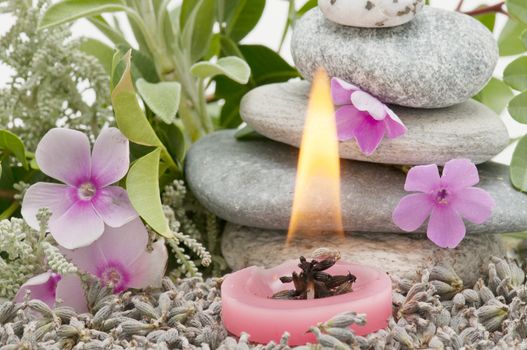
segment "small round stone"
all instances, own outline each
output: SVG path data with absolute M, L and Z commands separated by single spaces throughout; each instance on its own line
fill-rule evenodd
M 380 29 L 343 26 L 327 20 L 318 7 L 305 14 L 296 24 L 292 40 L 292 53 L 296 66 L 306 79 L 310 80 L 316 70 L 323 66 L 331 77 L 338 77 L 356 85 L 378 97 L 381 101 L 408 107 L 429 108 L 447 107 L 465 101 L 479 92 L 486 84 L 491 77 L 498 59 L 498 47 L 492 35 L 485 26 L 472 17 L 459 13 L 426 6 L 412 21 L 400 26 Z
M 503 121 L 490 109 L 478 102 L 471 100 L 457 105 L 441 109 L 414 109 L 395 106 L 391 106 L 392 110 L 401 118 L 408 130 L 405 135 L 394 139 L 384 138 L 376 151 L 371 156 L 365 156 L 359 149 L 355 140 L 340 142 L 339 149 L 341 158 L 380 163 L 409 165 L 428 164 L 434 163 L 441 165 L 454 158 L 467 158 L 476 163 L 482 163 L 491 159 L 503 150 L 509 143 L 509 136 Z M 303 81 L 294 81 L 286 83 L 265 85 L 252 90 L 243 98 L 240 109 L 240 113 L 245 122 L 261 134 L 271 139 L 298 147 L 301 141 L 309 97 L 310 83 Z
M 318 5 L 326 17 L 330 20 L 336 23 L 349 26 L 372 28 L 392 27 L 406 23 L 414 18 L 414 17 L 423 7 L 423 0 L 351 0 L 319 0 Z

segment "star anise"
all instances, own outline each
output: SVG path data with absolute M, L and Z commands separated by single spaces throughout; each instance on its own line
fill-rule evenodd
M 307 261 L 305 257 L 301 256 L 299 266 L 302 271 L 299 273 L 293 272 L 291 276 L 286 276 L 280 277 L 281 283 L 293 283 L 295 289 L 280 291 L 272 296 L 273 299 L 287 299 L 291 300 L 314 299 L 323 298 L 347 293 L 352 291 L 352 284 L 356 281 L 356 277 L 350 273 L 346 275 L 337 275 L 333 276 L 323 271 L 327 270 L 335 264 L 337 260 L 335 257 L 326 258 L 320 261 L 316 260 Z

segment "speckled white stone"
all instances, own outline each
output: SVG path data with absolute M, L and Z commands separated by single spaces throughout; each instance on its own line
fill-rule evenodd
M 370 156 L 364 155 L 359 149 L 355 140 L 340 142 L 339 149 L 341 158 L 379 163 L 408 165 L 429 164 L 433 163 L 441 165 L 454 158 L 467 158 L 478 164 L 490 160 L 509 145 L 509 136 L 505 125 L 496 113 L 477 101 L 470 100 L 457 105 L 440 109 L 417 109 L 392 106 L 393 111 L 399 116 L 408 129 L 405 135 L 394 139 L 384 138 L 376 151 Z M 310 89 L 309 81 L 292 81 L 291 82 L 265 85 L 252 90 L 243 98 L 240 108 L 240 113 L 244 121 L 259 133 L 271 139 L 297 147 L 301 142 Z
M 484 274 L 492 256 L 505 256 L 505 250 L 498 235 L 468 235 L 456 249 L 446 249 L 440 248 L 420 234 L 359 233 L 350 233 L 341 239 L 331 234 L 324 234 L 314 237 L 296 239 L 289 245 L 285 245 L 286 231 L 266 230 L 235 225 L 228 222 L 225 228 L 222 240 L 222 252 L 228 264 L 234 271 L 250 266 L 261 266 L 270 267 L 275 266 L 289 259 L 295 259 L 302 255 L 308 257 L 315 249 L 323 247 L 333 248 L 339 250 L 343 260 L 376 267 L 389 273 L 392 277 L 399 278 L 418 279 L 421 270 L 440 264 L 451 266 L 458 274 L 467 286 L 471 286 Z
M 414 16 L 423 8 L 424 0 L 319 0 L 318 5 L 326 17 L 330 20 L 336 23 L 349 26 L 372 28 L 392 27 L 406 23 L 414 18 Z
M 343 26 L 327 20 L 319 9 L 315 8 L 307 13 L 296 23 L 291 45 L 293 58 L 296 66 L 306 79 L 310 80 L 316 70 L 323 66 L 331 77 L 338 77 L 356 85 L 376 96 L 384 102 L 408 107 L 427 108 L 441 108 L 464 102 L 479 92 L 486 84 L 491 77 L 498 59 L 498 49 L 494 38 L 488 29 L 477 20 L 467 15 L 426 6 L 411 22 L 391 28 L 360 28 Z

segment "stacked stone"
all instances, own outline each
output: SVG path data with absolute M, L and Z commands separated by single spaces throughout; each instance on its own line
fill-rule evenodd
M 308 238 L 293 246 L 284 246 L 291 212 L 298 156 L 296 148 L 300 145 L 310 86 L 309 81 L 295 81 L 259 87 L 247 94 L 241 103 L 241 115 L 245 122 L 266 138 L 237 142 L 232 131 L 217 132 L 198 142 L 189 152 L 186 165 L 187 180 L 197 199 L 211 211 L 227 221 L 222 246 L 225 259 L 234 270 L 253 265 L 272 266 L 288 258 L 294 258 L 323 246 L 338 248 L 345 259 L 379 267 L 398 277 L 413 278 L 418 270 L 440 263 L 450 264 L 469 285 L 475 282 L 492 255 L 504 255 L 498 233 L 527 230 L 527 197 L 511 188 L 508 178 L 508 168 L 489 161 L 508 145 L 509 138 L 505 125 L 493 111 L 470 98 L 483 88 L 490 78 L 498 59 L 497 46 L 490 32 L 474 18 L 459 13 L 423 6 L 422 0 L 319 0 L 319 7 L 310 11 L 296 24 L 292 42 L 292 52 L 296 66 L 307 80 L 322 66 L 330 75 L 352 83 L 389 104 L 409 130 L 403 137 L 384 140 L 372 156 L 362 154 L 354 140 L 339 143 L 342 161 L 341 196 L 344 229 L 349 232 L 343 242 L 330 233 Z M 467 236 L 456 249 L 441 249 L 426 238 L 426 223 L 414 233 L 405 233 L 392 222 L 392 212 L 401 198 L 407 194 L 404 190 L 405 174 L 396 165 L 444 164 L 453 158 L 468 158 L 478 165 L 481 180 L 478 186 L 489 192 L 497 202 L 492 217 L 482 225 L 467 224 Z M 325 227 L 312 227 L 323 231 Z

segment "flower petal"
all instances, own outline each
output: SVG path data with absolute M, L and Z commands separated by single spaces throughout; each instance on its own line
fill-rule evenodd
M 388 115 L 384 120 L 385 125 L 386 133 L 389 138 L 395 138 L 403 135 L 407 132 L 407 128 L 396 114 L 390 109 L 386 106 L 386 111 Z
M 337 131 L 339 141 L 347 141 L 353 139 L 355 130 L 363 123 L 368 116 L 365 112 L 358 111 L 354 106 L 350 105 L 340 107 L 335 114 L 336 115 Z
M 481 188 L 470 187 L 459 190 L 456 194 L 454 199 L 451 204 L 453 209 L 457 211 L 462 217 L 476 224 L 481 224 L 491 217 L 492 211 L 496 205 L 495 201 L 490 194 Z
M 420 227 L 431 213 L 433 204 L 428 194 L 420 193 L 408 195 L 402 198 L 392 214 L 392 220 L 401 229 L 408 232 L 414 231 Z
M 153 244 L 153 250 L 150 252 L 144 251 L 134 262 L 131 266 L 131 271 L 133 271 L 129 285 L 132 288 L 145 288 L 150 286 L 157 287 L 161 285 L 161 281 L 167 265 L 168 254 L 164 240 L 161 239 Z
M 115 186 L 111 186 L 99 190 L 96 196 L 92 201 L 92 203 L 96 211 L 106 224 L 112 227 L 119 227 L 138 217 L 137 213 L 130 202 L 127 193 L 123 188 Z
M 45 302 L 48 306 L 53 307 L 55 303 L 55 300 L 57 283 L 61 278 L 61 276 L 55 273 L 49 271 L 31 278 L 28 280 L 21 286 L 14 299 L 14 301 L 18 303 L 23 302 L 27 291 L 31 291 L 31 299 L 37 299 Z
M 427 231 L 428 238 L 437 245 L 443 248 L 454 248 L 461 242 L 465 235 L 466 231 L 464 223 L 461 217 L 452 207 L 447 205 L 448 206 L 437 206 L 432 209 Z
M 372 154 L 377 148 L 381 142 L 384 136 L 385 131 L 384 129 L 384 125 L 382 121 L 378 121 L 370 117 L 366 117 L 360 126 L 355 129 L 354 134 L 361 152 L 368 156 Z
M 48 208 L 52 215 L 50 220 L 54 220 L 62 215 L 74 204 L 76 199 L 75 197 L 76 189 L 65 185 L 39 182 L 29 187 L 25 193 L 22 204 L 21 213 L 23 217 L 29 226 L 37 230 L 39 229 L 39 223 L 36 217 L 38 211 L 42 208 Z
M 92 168 L 91 172 L 93 181 L 100 187 L 105 187 L 122 179 L 127 173 L 129 166 L 129 143 L 127 138 L 123 135 L 119 129 L 113 127 L 104 129 L 100 134 L 94 145 L 92 153 Z
M 376 98 L 369 94 L 363 91 L 356 91 L 351 94 L 351 100 L 353 104 L 358 110 L 367 112 L 376 120 L 384 120 L 386 116 L 386 106 L 380 101 Z
M 104 224 L 102 219 L 96 212 L 90 201 L 78 201 L 61 216 L 54 220 L 50 221 L 49 225 L 49 229 L 58 244 L 68 249 L 73 249 L 89 245 L 99 238 L 102 234 L 104 229 Z
M 473 186 L 479 182 L 479 176 L 477 168 L 470 160 L 466 159 L 455 159 L 447 162 L 444 167 L 441 179 L 441 184 L 447 188 L 451 190 L 455 190 L 467 187 Z
M 88 308 L 86 296 L 80 277 L 76 274 L 67 274 L 58 282 L 56 290 L 56 298 L 62 300 L 61 306 L 66 306 L 71 307 L 78 313 L 84 313 L 88 312 Z
M 90 144 L 88 138 L 84 133 L 75 130 L 60 128 L 54 128 L 47 132 L 37 146 L 35 157 L 40 169 L 47 175 L 51 177 L 62 181 L 70 185 L 76 186 L 90 179 L 91 171 L 91 167 Z
M 438 189 L 440 182 L 439 171 L 437 165 L 433 164 L 427 165 L 415 166 L 410 169 L 407 176 L 404 188 L 407 191 L 429 192 Z
M 148 234 L 144 225 L 140 219 L 136 219 L 118 228 L 113 228 L 106 225 L 103 234 L 99 239 L 89 246 L 71 250 L 60 250 L 77 266 L 82 270 L 90 273 L 96 276 L 98 267 L 105 264 L 109 261 L 116 261 L 126 267 L 130 265 L 145 251 L 148 241 Z
M 334 104 L 338 106 L 351 104 L 351 100 L 350 100 L 352 92 L 359 90 L 359 88 L 341 79 L 337 78 L 331 78 L 331 92 Z

